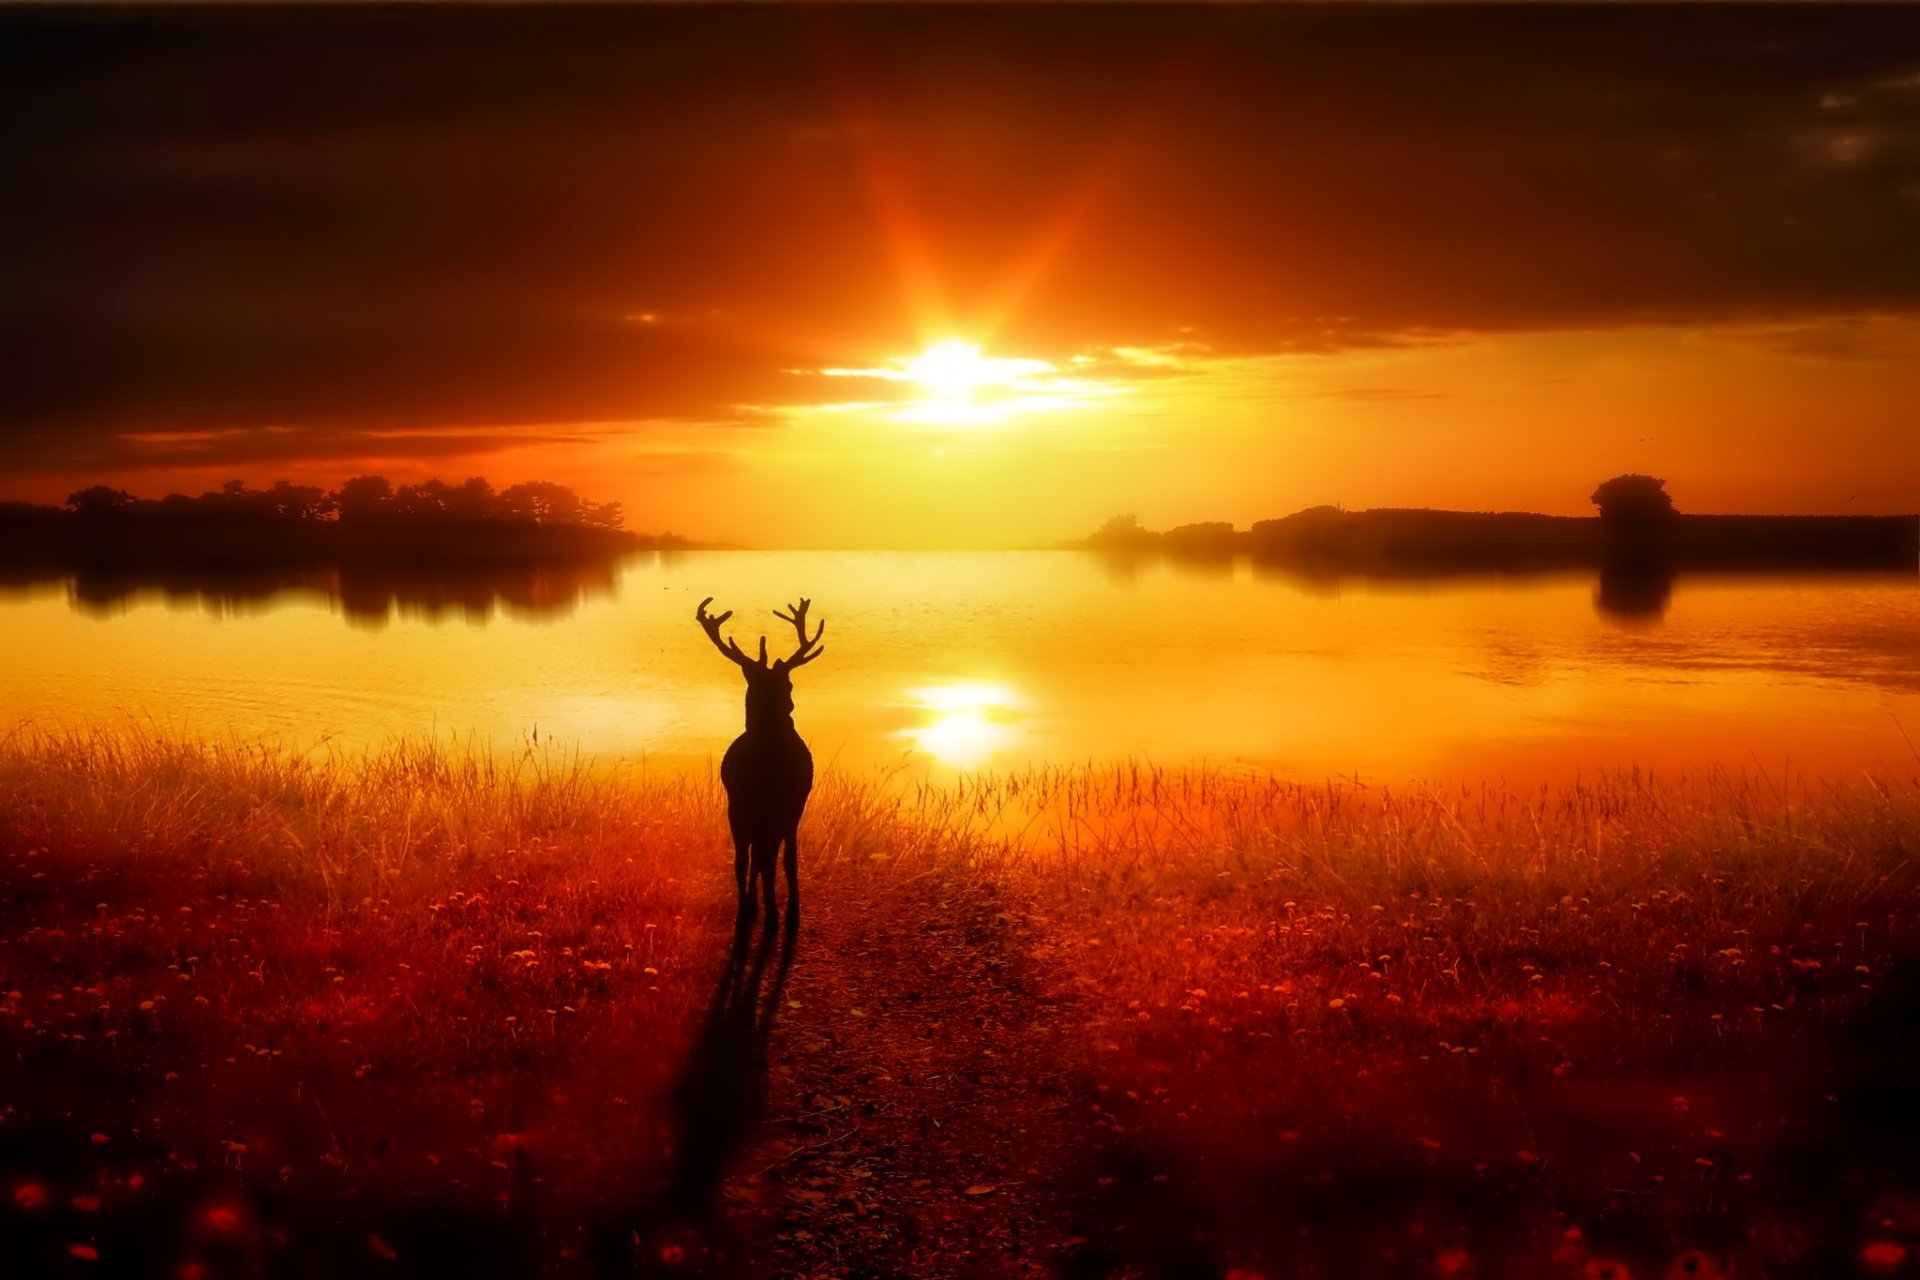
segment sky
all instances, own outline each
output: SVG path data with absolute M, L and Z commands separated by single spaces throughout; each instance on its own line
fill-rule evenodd
M 1125 511 L 1156 527 L 1217 518 L 1245 524 L 1319 503 L 1585 512 L 1595 482 L 1624 470 L 1662 475 L 1682 511 L 1913 512 L 1920 499 L 1920 10 L 1897 7 L 1077 7 L 0 10 L 0 498 L 51 500 L 101 480 L 150 496 L 244 480 L 551 478 L 627 507 L 629 527 L 768 546 L 1002 545 L 1074 537 Z

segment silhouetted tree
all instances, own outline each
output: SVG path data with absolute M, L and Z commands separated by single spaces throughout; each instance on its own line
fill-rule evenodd
M 499 493 L 499 503 L 509 518 L 543 524 L 552 523 L 578 524 L 583 520 L 583 505 L 577 494 L 568 486 L 548 481 L 531 481 L 511 486 Z
M 22 501 L 0 501 L 0 556 L 7 550 L 26 552 L 39 549 L 41 539 L 56 535 L 71 519 L 70 514 L 57 507 Z
M 1164 536 L 1168 541 L 1192 543 L 1231 541 L 1236 530 L 1230 521 L 1210 521 L 1185 524 L 1169 529 Z
M 1284 519 L 1306 522 L 1332 523 L 1336 522 L 1348 514 L 1339 504 L 1319 504 L 1301 510 Z
M 96 485 L 71 493 L 66 500 L 66 505 L 82 516 L 92 516 L 124 511 L 132 507 L 137 500 L 131 493 L 104 485 Z
M 64 556 L 170 566 L 309 565 L 316 563 L 513 564 L 610 556 L 647 543 L 623 532 L 623 504 L 585 502 L 569 486 L 547 481 L 528 481 L 497 494 L 484 477 L 472 477 L 455 486 L 435 478 L 396 487 L 386 477 L 370 474 L 349 478 L 335 491 L 282 479 L 261 490 L 235 478 L 195 497 L 176 492 L 154 501 L 102 484 L 74 491 L 62 507 L 17 503 L 0 509 L 0 564 L 12 560 L 56 561 Z M 681 541 L 670 536 L 652 543 L 665 549 Z
M 1091 545 L 1110 548 L 1129 548 L 1143 546 L 1156 540 L 1157 535 L 1143 526 L 1137 515 L 1130 512 L 1109 517 L 1088 540 Z
M 404 518 L 419 520 L 430 520 L 443 518 L 450 514 L 449 501 L 454 491 L 451 487 L 436 478 L 418 484 L 402 486 L 394 492 L 393 511 L 395 515 Z
M 490 483 L 483 477 L 475 476 L 467 479 L 449 494 L 447 501 L 450 512 L 463 519 L 478 520 L 496 518 L 498 514 L 498 496 Z
M 583 522 L 591 526 L 612 530 L 621 528 L 624 518 L 623 502 L 615 501 L 597 504 L 587 503 L 583 506 Z
M 286 480 L 278 480 L 266 494 L 267 504 L 278 517 L 305 521 L 321 519 L 332 511 L 333 505 L 326 492 L 318 486 L 294 484 Z
M 268 494 L 262 491 L 249 489 L 243 480 L 231 479 L 224 482 L 219 490 L 203 494 L 196 505 L 200 511 L 225 517 L 266 518 L 274 514 L 274 504 Z
M 1601 482 L 1589 498 L 1598 508 L 1601 519 L 1611 524 L 1648 524 L 1670 517 L 1674 512 L 1673 499 L 1665 492 L 1663 479 L 1630 472 Z
M 394 497 L 392 484 L 385 476 L 365 475 L 348 479 L 331 497 L 337 508 L 341 520 L 348 521 L 383 515 L 391 511 Z

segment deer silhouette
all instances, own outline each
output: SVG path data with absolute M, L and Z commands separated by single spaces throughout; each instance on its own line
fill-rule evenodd
M 821 655 L 824 620 L 809 638 L 806 619 L 811 600 L 803 598 L 786 613 L 774 611 L 774 616 L 794 626 L 800 643 L 789 657 L 768 662 L 766 636 L 760 637 L 757 661 L 749 658 L 731 638 L 722 639 L 719 628 L 733 616 L 731 611 L 709 615 L 710 596 L 696 607 L 696 620 L 722 655 L 739 666 L 746 678 L 745 730 L 729 747 L 722 760 L 721 779 L 728 797 L 728 821 L 734 843 L 739 923 L 743 928 L 756 914 L 755 882 L 764 895 L 767 927 L 772 929 L 780 917 L 775 898 L 775 862 L 783 846 L 788 895 L 787 928 L 798 928 L 799 916 L 797 830 L 813 781 L 812 755 L 794 727 L 791 672 Z

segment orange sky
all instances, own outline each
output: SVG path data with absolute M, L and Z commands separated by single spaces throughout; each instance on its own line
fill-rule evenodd
M 192 10 L 102 21 L 8 12 L 0 62 L 37 109 L 0 128 L 0 151 L 28 195 L 0 254 L 0 354 L 14 374 L 0 431 L 0 496 L 50 500 L 102 479 L 148 496 L 246 480 L 553 478 L 626 505 L 630 527 L 765 545 L 995 545 L 1078 536 L 1123 510 L 1156 527 L 1211 518 L 1244 524 L 1322 502 L 1581 512 L 1596 481 L 1627 469 L 1662 475 L 1683 511 L 1909 512 L 1920 501 L 1920 15 L 1906 11 L 1202 9 L 285 13 L 240 31 L 222 14 Z

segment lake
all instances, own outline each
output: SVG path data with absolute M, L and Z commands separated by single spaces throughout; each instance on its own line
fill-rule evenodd
M 1107 559 L 1081 552 L 699 552 L 638 555 L 617 563 L 483 575 L 322 572 L 145 582 L 71 578 L 8 586 L 0 596 L 0 703 L 6 724 L 121 724 L 130 718 L 191 734 L 351 747 L 435 734 L 509 751 L 533 740 L 668 768 L 715 760 L 741 726 L 742 681 L 694 625 L 695 603 L 709 594 L 749 651 L 763 628 L 776 655 L 792 648 L 792 632 L 769 612 L 805 592 L 827 624 L 824 657 L 796 674 L 797 722 L 823 766 L 897 766 L 916 776 L 1028 765 L 1136 760 L 1267 769 L 1290 777 L 1534 782 L 1638 764 L 1664 774 L 1724 768 L 1829 777 L 1919 770 L 1920 614 L 1917 576 L 1698 577 L 1604 589 L 1592 574 L 1437 580 L 1311 580 L 1238 559 L 1201 564 Z

